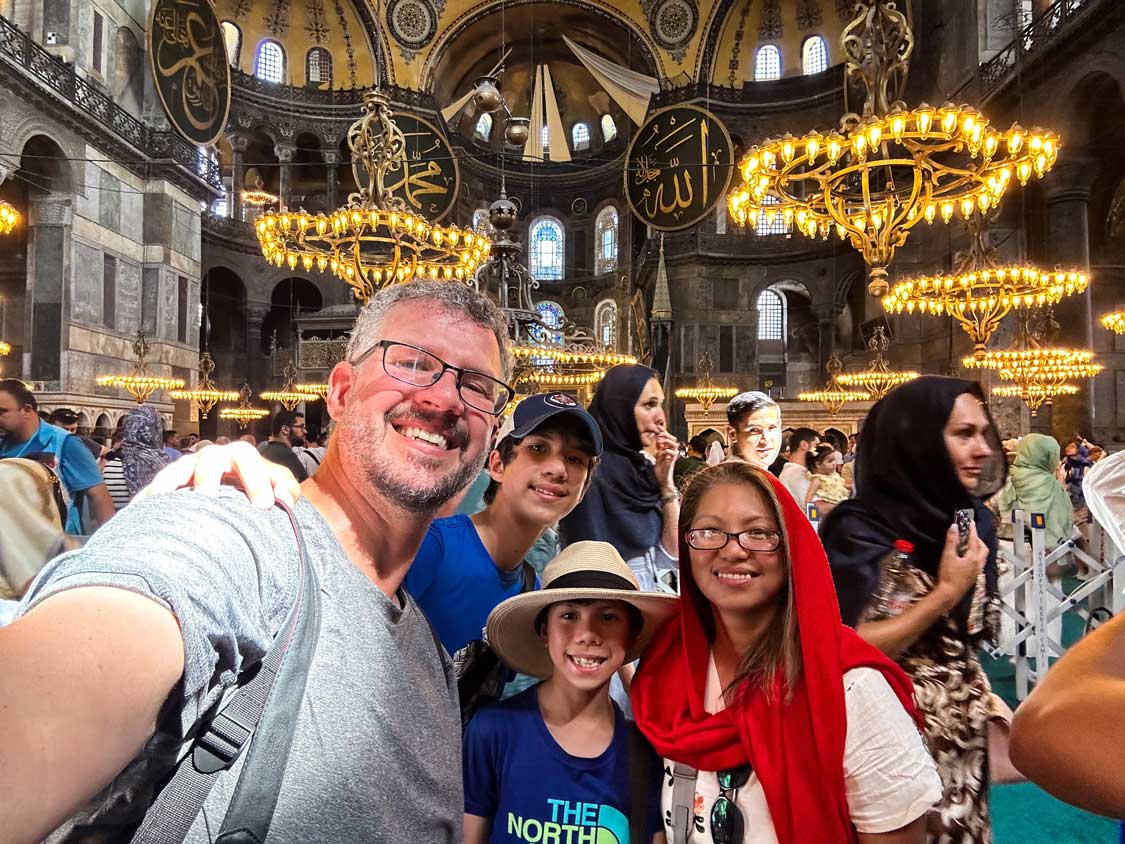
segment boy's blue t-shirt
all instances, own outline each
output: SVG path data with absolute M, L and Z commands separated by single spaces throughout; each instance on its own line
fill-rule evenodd
M 471 642 L 480 639 L 489 613 L 504 599 L 520 594 L 523 586 L 522 565 L 509 572 L 499 570 L 482 543 L 469 515 L 456 515 L 432 522 L 404 581 L 404 586 L 426 614 L 446 650 L 452 655 Z
M 557 744 L 544 722 L 538 704 L 538 685 L 518 695 L 480 710 L 467 727 L 463 739 L 463 769 L 466 813 L 491 819 L 490 844 L 520 844 L 550 841 L 575 844 L 628 844 L 631 797 L 629 722 L 615 705 L 616 719 L 612 743 L 596 758 L 573 757 Z M 645 814 L 648 833 L 645 842 L 661 829 L 659 813 L 660 761 L 653 752 L 650 761 L 651 784 Z

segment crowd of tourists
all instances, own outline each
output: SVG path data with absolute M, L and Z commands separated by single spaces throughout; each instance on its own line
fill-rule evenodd
M 1095 466 L 1085 442 L 1064 458 L 1056 440 L 1029 435 L 1007 457 L 979 385 L 952 377 L 921 376 L 875 404 L 859 436 L 784 427 L 778 403 L 756 390 L 730 400 L 726 428 L 679 441 L 669 430 L 661 378 L 641 364 L 609 369 L 586 409 L 563 391 L 529 396 L 515 405 L 505 317 L 488 299 L 461 285 L 420 282 L 382 289 L 359 314 L 344 360 L 331 371 L 326 401 L 333 431 L 310 436 L 301 413 L 278 412 L 266 442 L 202 443 L 164 431 L 160 416 L 144 404 L 129 413 L 107 449 L 38 417 L 35 396 L 15 380 L 0 383 L 0 484 L 26 501 L 0 510 L 0 569 L 11 620 L 0 633 L 0 841 L 352 841 L 736 844 L 966 844 L 991 841 L 988 786 L 1031 775 L 1064 798 L 1109 815 L 1125 816 L 1125 762 L 1107 745 L 1054 766 L 1036 734 L 1052 730 L 1061 746 L 1084 711 L 1076 687 L 1101 696 L 1105 728 L 1120 737 L 1125 631 L 1118 621 L 1092 635 L 1056 666 L 1015 718 L 990 687 L 977 651 L 999 633 L 1000 536 L 994 509 L 1044 506 L 1053 542 L 1074 530 L 1073 470 L 1121 490 L 1125 469 L 1114 455 Z M 55 532 L 20 532 L 26 512 L 54 510 Z M 63 496 L 36 500 L 38 472 L 50 473 Z

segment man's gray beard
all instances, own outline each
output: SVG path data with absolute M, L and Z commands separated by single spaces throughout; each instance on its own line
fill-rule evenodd
M 482 448 L 478 458 L 461 466 L 456 472 L 423 489 L 411 489 L 394 477 L 399 469 L 410 469 L 409 463 L 402 467 L 392 466 L 382 448 L 382 441 L 377 441 L 369 418 L 357 414 L 353 418 L 342 420 L 337 430 L 343 448 L 352 454 L 359 463 L 365 479 L 374 489 L 392 503 L 410 512 L 422 515 L 430 515 L 438 510 L 471 482 L 483 468 L 488 451 Z M 385 422 L 386 430 L 390 430 L 390 424 Z

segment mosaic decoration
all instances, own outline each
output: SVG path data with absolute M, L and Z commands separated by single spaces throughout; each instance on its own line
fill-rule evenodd
M 780 38 L 782 34 L 782 23 L 780 5 L 780 0 L 764 0 L 758 33 L 760 39 L 771 40 Z
M 586 213 L 588 209 L 588 204 L 585 198 L 579 197 L 574 199 L 571 206 L 571 213 L 577 215 L 582 215 Z
M 158 0 L 153 5 L 148 31 L 148 49 L 154 81 L 166 115 L 178 134 L 191 143 L 201 145 L 214 143 L 225 128 L 230 108 L 230 71 L 221 24 L 208 0 Z
M 425 0 L 391 0 L 387 13 L 387 19 L 390 31 L 398 45 L 404 62 L 409 63 L 415 58 L 420 50 L 430 43 L 436 34 L 438 15 L 438 10 Z
M 314 43 L 318 45 L 324 44 L 328 39 L 329 31 L 324 18 L 325 12 L 323 0 L 308 0 L 306 8 L 307 14 L 305 29 L 306 36 Z
M 693 0 L 659 0 L 651 4 L 648 13 L 649 26 L 655 40 L 663 48 L 669 51 L 675 61 L 680 62 L 684 58 L 686 46 L 695 31 L 699 18 L 698 10 Z
M 289 27 L 289 3 L 285 0 L 272 0 L 271 7 L 264 17 L 263 21 L 268 32 L 275 37 L 280 38 L 287 34 Z
M 244 20 L 250 13 L 253 0 L 236 0 L 233 10 L 233 14 L 236 20 Z
M 635 134 L 626 156 L 624 182 L 626 196 L 633 213 L 645 223 L 658 230 L 677 230 L 689 227 L 705 217 L 725 195 L 733 172 L 733 147 L 725 126 L 710 112 L 693 105 L 676 105 L 655 112 Z
M 835 9 L 839 20 L 846 22 L 851 20 L 854 16 L 854 0 L 835 0 Z
M 355 88 L 357 84 L 357 64 L 355 51 L 345 14 L 340 0 L 334 0 L 334 8 L 337 20 L 345 46 L 346 62 L 351 87 Z
M 745 29 L 745 24 L 752 0 L 744 0 L 735 34 L 734 44 L 728 66 L 728 82 L 730 87 L 737 87 L 739 83 L 739 77 L 738 73 Z
M 796 16 L 798 29 L 803 32 L 822 25 L 822 14 L 818 0 L 799 0 L 797 5 Z

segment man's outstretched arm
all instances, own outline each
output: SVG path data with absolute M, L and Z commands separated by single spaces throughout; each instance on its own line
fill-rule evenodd
M 159 709 L 184 672 L 184 645 L 175 616 L 159 603 L 133 592 L 110 587 L 80 587 L 49 597 L 12 625 L 0 629 L 0 789 L 0 839 L 13 844 L 40 842 L 102 789 L 140 752 L 154 732 Z

